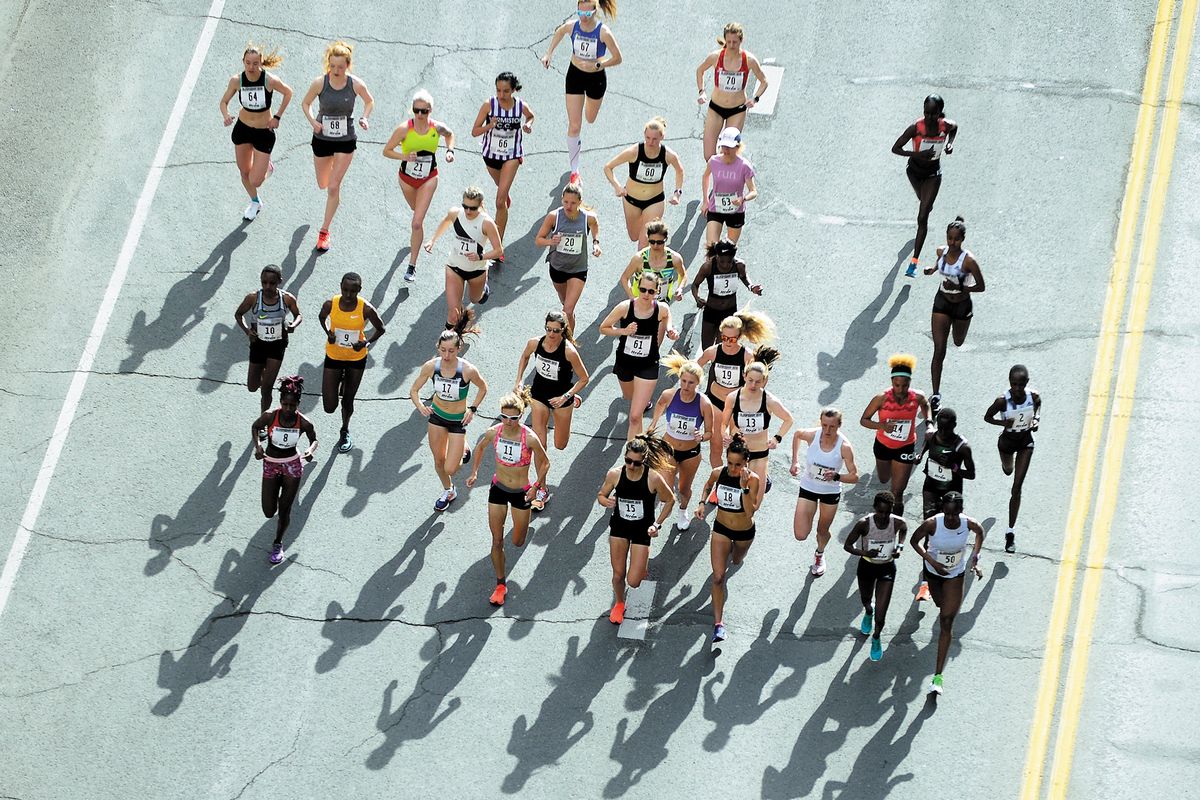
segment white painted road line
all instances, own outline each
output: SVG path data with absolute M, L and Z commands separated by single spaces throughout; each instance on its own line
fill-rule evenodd
M 91 370 L 127 276 L 128 270 L 148 218 L 149 212 L 215 32 L 226 0 L 213 0 L 138 200 L 127 232 L 94 322 L 72 378 L 33 488 L 0 577 L 0 617 L 4 611 L 56 469 Z
M 767 91 L 762 95 L 761 99 L 748 113 L 767 116 L 773 114 L 778 97 L 785 68 L 779 66 L 762 64 L 762 68 L 768 83 Z
M 644 580 L 638 587 L 629 589 L 626 594 L 626 607 L 624 619 L 618 630 L 618 637 L 627 639 L 644 640 L 647 632 L 650 613 L 652 609 L 655 592 L 656 581 Z

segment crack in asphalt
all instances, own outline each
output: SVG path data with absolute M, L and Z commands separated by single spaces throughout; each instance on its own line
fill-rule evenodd
M 298 725 L 291 747 L 287 753 L 271 762 L 266 765 L 254 775 L 244 784 L 239 792 L 230 799 L 232 800 L 239 800 L 244 794 L 261 776 L 274 767 L 278 765 L 295 754 L 298 749 L 301 730 Z

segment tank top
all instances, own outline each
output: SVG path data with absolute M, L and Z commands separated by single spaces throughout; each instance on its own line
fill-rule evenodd
M 434 388 L 434 396 L 439 400 L 449 403 L 466 401 L 469 391 L 469 385 L 463 378 L 465 360 L 458 357 L 454 375 L 448 378 L 443 375 L 442 368 L 442 359 L 438 356 L 434 361 L 434 368 L 431 378 Z
M 512 109 L 503 108 L 497 98 L 493 97 L 490 101 L 488 118 L 496 120 L 496 126 L 483 135 L 482 152 L 483 157 L 504 161 L 523 157 L 522 127 L 523 121 L 523 101 L 514 97 L 514 105 Z
M 760 409 L 754 412 L 749 412 L 741 410 L 740 399 L 741 394 L 740 389 L 734 393 L 733 418 L 734 424 L 745 434 L 763 433 L 767 431 L 771 420 L 771 416 L 768 407 L 767 396 L 764 389 Z
M 648 485 L 649 468 L 642 466 L 642 476 L 637 480 L 632 480 L 627 475 L 627 468 L 623 467 L 615 490 L 615 506 L 611 517 L 610 528 L 614 530 L 644 533 L 654 521 L 655 497 Z
M 658 301 L 654 301 L 651 317 L 645 319 L 637 317 L 635 311 L 635 301 L 631 300 L 627 312 L 621 322 L 622 328 L 636 322 L 637 332 L 632 335 L 621 335 L 619 339 L 616 358 L 619 363 L 632 365 L 635 369 L 645 367 L 656 367 L 659 359 L 659 343 L 658 339 L 659 319 Z
M 524 424 L 520 425 L 520 440 L 512 440 L 501 438 L 503 423 L 495 426 L 496 435 L 494 440 L 495 460 L 498 465 L 510 467 L 522 467 L 531 465 L 532 451 L 527 442 L 527 437 L 529 430 Z
M 534 396 L 545 397 L 556 397 L 565 394 L 575 382 L 573 369 L 566 356 L 566 345 L 565 340 L 556 351 L 550 352 L 545 349 L 545 335 L 539 339 L 534 352 L 534 373 L 532 389 Z
M 1031 431 L 1034 419 L 1034 407 L 1033 390 L 1027 387 L 1025 391 L 1025 400 L 1019 404 L 1013 402 L 1011 390 L 1006 390 L 1004 397 L 1005 401 L 1004 419 L 1013 419 L 1013 424 L 1004 431 L 1010 433 L 1021 433 Z
M 927 131 L 924 116 L 915 121 L 916 134 L 913 138 L 914 150 L 919 151 L 933 151 L 933 157 L 929 160 L 920 160 L 909 157 L 909 167 L 914 170 L 932 173 L 940 171 L 940 157 L 944 151 L 947 140 L 946 125 L 944 118 L 938 120 L 937 133 L 931 133 Z
M 345 86 L 340 90 L 332 87 L 328 73 L 323 77 L 323 85 L 318 97 L 319 112 L 316 119 L 321 125 L 321 131 L 314 134 L 315 138 L 328 141 L 347 141 L 356 139 L 353 114 L 355 102 L 354 78 L 347 73 Z
M 601 39 L 604 23 L 597 24 L 594 30 L 590 32 L 583 30 L 581 22 L 577 20 L 574 25 L 570 35 L 572 43 L 572 52 L 574 57 L 586 62 L 594 62 L 606 55 L 606 45 Z
M 639 143 L 636 159 L 629 164 L 629 179 L 635 182 L 650 185 L 662 183 L 664 179 L 666 167 L 666 146 L 660 144 L 658 157 L 652 158 L 648 157 L 644 143 Z
M 727 354 L 722 346 L 718 344 L 714 360 L 710 363 L 709 378 L 709 384 L 715 383 L 727 389 L 736 389 L 744 384 L 743 370 L 745 365 L 745 358 L 746 350 L 744 346 L 740 346 L 735 354 Z
M 401 161 L 400 170 L 407 176 L 415 180 L 423 180 L 431 176 L 437 170 L 436 153 L 440 139 L 440 134 L 431 119 L 429 130 L 424 134 L 419 134 L 415 129 L 415 122 L 411 118 L 408 122 L 408 129 L 401 143 L 401 152 L 405 154 L 414 153 L 418 156 L 415 161 Z
M 240 76 L 238 98 L 242 107 L 248 111 L 257 112 L 268 110 L 272 107 L 273 93 L 269 88 L 270 74 L 265 70 L 261 70 L 259 79 L 255 81 L 248 80 L 246 72 L 242 72 Z
M 328 322 L 329 329 L 335 336 L 335 343 L 326 343 L 326 355 L 333 360 L 344 361 L 357 361 L 365 359 L 368 353 L 366 348 L 354 350 L 353 343 L 365 340 L 365 328 L 364 301 L 361 296 L 356 299 L 355 309 L 349 312 L 343 311 L 340 306 L 340 295 L 333 295 Z
M 465 210 L 460 210 L 453 224 L 453 237 L 450 241 L 448 265 L 469 272 L 483 271 L 488 264 L 481 260 L 473 262 L 467 259 L 467 255 L 473 252 L 480 257 L 484 254 L 484 243 L 488 241 L 483 231 L 485 216 L 481 210 L 473 221 L 467 217 Z
M 717 499 L 717 505 L 720 510 L 732 513 L 745 513 L 743 499 L 745 492 L 739 478 L 731 476 L 728 471 L 728 467 L 722 467 L 714 488 Z
M 563 209 L 559 208 L 556 212 L 555 222 L 551 234 L 559 233 L 562 237 L 557 247 L 551 247 L 547 255 L 547 262 L 555 269 L 566 273 L 575 274 L 588 271 L 588 249 L 586 245 L 589 217 L 587 210 L 580 209 L 575 220 L 571 220 Z
M 968 525 L 970 518 L 960 513 L 959 527 L 952 529 L 946 525 L 943 512 L 933 516 L 935 523 L 934 531 L 927 540 L 926 548 L 930 556 L 949 570 L 948 574 L 942 577 L 952 578 L 962 575 L 967 568 L 968 556 L 966 549 L 970 531 Z M 936 574 L 926 563 L 924 568 L 931 574 Z
M 867 551 L 872 552 L 878 552 L 878 556 L 866 556 L 862 559 L 870 563 L 883 564 L 894 561 L 899 545 L 896 523 L 901 517 L 890 513 L 887 525 L 881 528 L 876 525 L 874 513 L 866 515 L 863 519 L 867 520 Z
M 666 263 L 662 268 L 656 269 L 650 266 L 650 248 L 645 248 L 641 253 L 643 271 L 652 272 L 660 276 L 659 292 L 657 299 L 663 302 L 669 302 L 675 287 L 679 280 L 679 276 L 675 269 L 671 249 L 666 249 Z M 629 280 L 636 294 L 639 279 L 636 274 Z
M 251 323 L 260 341 L 271 342 L 286 339 L 287 335 L 284 324 L 287 311 L 284 301 L 284 292 L 279 289 L 277 301 L 271 306 L 264 305 L 263 292 L 260 288 L 256 294 L 256 301 L 251 311 L 252 319 Z
M 893 391 L 889 388 L 885 393 L 883 402 L 878 413 L 879 422 L 884 423 L 896 419 L 900 424 L 893 433 L 888 433 L 882 428 L 876 430 L 876 439 L 883 445 L 896 450 L 916 442 L 915 422 L 919 406 L 915 392 L 909 391 L 904 402 L 896 402 Z
M 710 297 L 708 302 L 712 302 L 712 298 L 722 298 L 717 304 L 723 308 L 736 308 L 736 293 L 741 281 L 736 260 L 730 263 L 730 272 L 717 272 L 717 261 L 714 257 L 711 262 L 709 275 L 707 277 L 708 290 Z
M 945 295 L 956 296 L 963 294 L 964 287 L 971 287 L 975 285 L 976 281 L 973 274 L 964 271 L 963 266 L 967 257 L 973 255 L 967 250 L 963 248 L 957 261 L 953 263 L 947 263 L 944 250 L 937 258 L 936 265 L 937 270 L 944 280 L 938 291 Z
M 929 437 L 928 457 L 925 461 L 924 470 L 926 478 L 946 490 L 962 490 L 963 480 L 961 473 L 963 458 L 961 449 L 967 442 L 961 436 L 953 446 L 941 443 L 936 432 Z
M 723 48 L 718 57 L 714 70 L 714 85 L 717 90 L 730 93 L 741 93 L 745 91 L 749 71 L 747 55 L 743 50 L 741 54 L 740 66 L 735 70 L 727 70 L 724 62 L 725 52 Z
M 277 409 L 271 421 L 267 427 L 268 439 L 272 447 L 285 452 L 285 456 L 295 456 L 300 437 L 302 416 L 297 411 L 295 424 L 291 426 L 283 426 L 280 422 L 280 413 L 281 409 Z
M 820 448 L 821 433 L 818 429 L 814 434 L 812 442 L 808 445 L 806 457 L 806 466 L 799 479 L 800 486 L 807 491 L 818 494 L 838 494 L 841 490 L 841 483 L 833 479 L 841 470 L 844 464 L 841 450 L 845 441 L 843 435 L 839 432 L 833 449 L 828 451 Z
M 694 441 L 694 435 L 703 428 L 703 419 L 699 392 L 690 404 L 683 400 L 680 391 L 676 390 L 675 394 L 666 409 L 665 418 L 668 435 L 678 439 Z

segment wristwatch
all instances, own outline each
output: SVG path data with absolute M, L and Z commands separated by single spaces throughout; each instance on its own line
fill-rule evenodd
M 780 434 L 776 434 L 772 437 L 776 440 L 777 443 L 781 444 L 783 439 L 783 438 Z
M 478 407 L 474 405 L 468 405 L 468 410 L 474 413 L 478 413 Z

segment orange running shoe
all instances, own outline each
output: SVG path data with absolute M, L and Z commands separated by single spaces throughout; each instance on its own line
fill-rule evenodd
M 625 610 L 625 604 L 622 602 L 617 602 L 612 608 L 609 617 L 610 623 L 618 625 L 623 622 Z
M 319 232 L 315 249 L 321 252 L 327 252 L 330 248 L 330 235 L 328 230 L 322 229 Z
M 932 600 L 927 582 L 922 582 L 919 587 L 916 594 L 916 601 L 920 602 L 923 601 Z
M 495 590 L 489 598 L 490 603 L 495 606 L 502 606 L 505 600 L 507 589 L 506 584 L 497 584 Z

